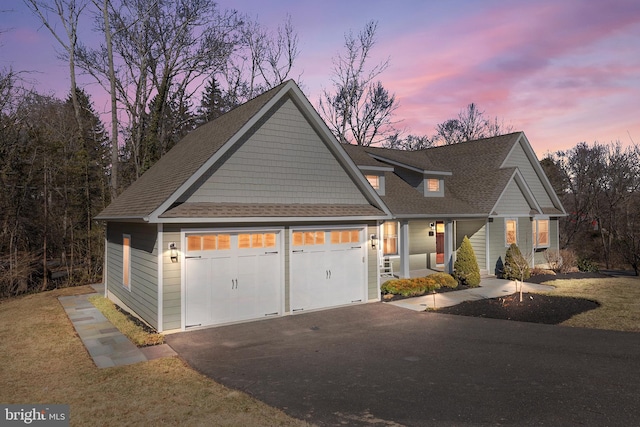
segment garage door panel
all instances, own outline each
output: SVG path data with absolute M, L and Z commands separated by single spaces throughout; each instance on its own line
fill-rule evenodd
M 328 300 L 328 296 L 326 280 L 328 276 L 328 271 L 325 265 L 325 252 L 316 250 L 305 252 L 294 252 L 291 257 L 292 268 L 291 283 L 292 290 L 295 289 L 291 294 L 291 310 L 295 312 L 301 310 L 319 308 L 325 306 Z
M 280 232 L 251 231 L 246 232 L 224 233 L 209 232 L 185 233 L 187 255 L 185 265 L 185 312 L 185 327 L 201 326 L 260 318 L 269 315 L 281 314 L 282 294 L 281 254 L 279 248 Z
M 290 297 L 292 311 L 321 308 L 347 304 L 364 300 L 366 275 L 364 262 L 365 248 L 361 241 L 364 232 L 362 228 L 347 228 L 292 230 L 292 234 Z
M 211 310 L 211 302 L 212 288 L 209 279 L 211 276 L 211 266 L 208 259 L 186 259 L 185 264 L 187 272 L 187 279 L 191 285 L 186 290 L 186 305 L 190 308 L 187 312 L 186 321 L 186 325 L 195 325 L 206 324 L 210 322 Z
M 361 247 L 354 247 L 340 250 L 332 251 L 333 265 L 333 272 L 340 277 L 348 278 L 348 284 L 341 281 L 332 281 L 332 290 L 340 300 L 344 304 L 363 301 L 364 283 L 364 262 Z

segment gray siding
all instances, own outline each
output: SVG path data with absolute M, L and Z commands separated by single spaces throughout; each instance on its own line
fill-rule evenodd
M 182 249 L 179 229 L 173 229 L 165 225 L 163 235 L 163 254 L 162 258 L 163 270 L 163 331 L 181 328 L 181 266 L 180 262 L 172 262 L 170 258 L 170 252 L 167 250 L 169 242 L 174 242 L 180 252 Z
M 487 273 L 486 266 L 486 224 L 485 220 L 475 220 L 471 221 L 456 221 L 456 248 L 459 248 L 465 235 L 469 238 L 471 245 L 473 249 L 480 269 L 482 274 Z
M 367 204 L 368 202 L 313 128 L 290 99 L 287 99 L 240 145 L 234 153 L 202 182 L 196 184 L 194 191 L 188 198 L 188 202 L 211 202 L 262 203 L 315 203 L 338 204 Z
M 489 269 L 488 273 L 493 275 L 497 274 L 498 263 L 503 263 L 506 251 L 505 240 L 505 227 L 504 218 L 495 218 L 493 222 L 488 223 L 489 254 L 489 260 L 488 265 Z
M 523 175 L 535 198 L 539 205 L 543 207 L 553 207 L 553 204 L 547 192 L 542 184 L 541 179 L 535 171 L 524 150 L 519 143 L 514 149 L 510 155 L 505 161 L 504 165 L 507 167 L 517 167 Z
M 409 222 L 409 253 L 410 257 L 409 266 L 410 270 L 426 269 L 428 265 L 429 253 L 435 253 L 436 246 L 435 233 L 433 236 L 429 236 L 429 232 L 432 231 L 430 224 L 435 222 L 435 220 L 414 220 Z M 394 269 L 399 266 L 399 261 L 394 265 Z
M 490 274 L 495 274 L 494 268 L 499 257 L 503 263 L 506 252 L 505 237 L 504 218 L 496 218 L 493 222 L 489 223 L 490 255 Z M 532 254 L 533 237 L 532 234 L 532 223 L 529 217 L 520 217 L 518 220 L 518 246 L 523 254 L 530 258 Z M 549 249 L 558 250 L 559 246 L 558 237 L 558 219 L 550 219 L 550 245 Z M 545 264 L 544 250 L 540 250 L 533 254 L 534 265 Z
M 435 222 L 435 220 L 413 220 L 409 222 L 409 255 L 428 253 L 431 252 L 435 252 L 435 236 L 429 236 L 429 231 L 432 231 L 430 224 Z
M 157 239 L 157 230 L 156 225 L 116 223 L 109 223 L 107 229 L 107 282 L 108 290 L 131 310 L 152 326 L 158 329 L 157 316 L 158 298 Z M 123 234 L 131 235 L 131 291 L 127 290 L 122 283 L 123 272 L 122 245 Z
M 528 215 L 531 209 L 531 207 L 525 198 L 515 181 L 512 180 L 507 186 L 503 194 L 494 210 L 498 215 L 511 214 Z

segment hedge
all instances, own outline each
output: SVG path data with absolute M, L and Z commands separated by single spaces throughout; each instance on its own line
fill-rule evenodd
M 405 296 L 405 297 L 422 295 L 426 293 L 443 287 L 456 288 L 458 285 L 457 281 L 449 274 L 439 272 L 428 276 L 411 279 L 394 279 L 384 282 L 381 287 L 382 294 L 389 294 Z

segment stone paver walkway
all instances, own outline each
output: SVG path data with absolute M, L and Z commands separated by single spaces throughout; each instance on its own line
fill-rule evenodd
M 177 354 L 166 344 L 151 347 L 139 348 L 135 345 L 105 318 L 101 312 L 87 299 L 98 293 L 82 295 L 66 296 L 58 298 L 82 341 L 98 368 L 103 368 L 127 365 L 163 357 L 173 356 Z

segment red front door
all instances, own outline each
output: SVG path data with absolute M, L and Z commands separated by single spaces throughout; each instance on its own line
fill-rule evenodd
M 438 221 L 440 222 L 436 222 L 436 264 L 444 264 L 444 222 Z

